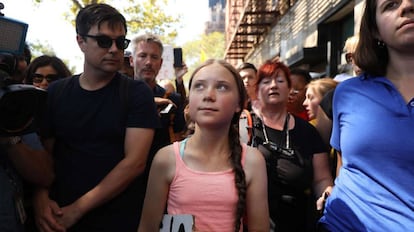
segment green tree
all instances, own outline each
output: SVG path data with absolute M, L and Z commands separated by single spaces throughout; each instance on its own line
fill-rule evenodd
M 38 41 L 33 42 L 28 44 L 32 54 L 32 60 L 42 55 L 56 56 L 56 54 L 54 50 L 49 43 L 48 43 L 44 41 L 43 42 L 36 40 Z M 71 72 L 71 73 L 75 73 L 76 67 L 72 65 L 70 65 L 70 61 L 66 59 L 59 57 L 60 58 L 61 58 Z
M 32 54 L 32 58 L 35 58 L 42 55 L 46 55 L 55 56 L 56 54 L 54 50 L 50 44 L 44 41 L 35 40 L 37 41 L 28 44 Z
M 144 32 L 150 32 L 159 35 L 164 43 L 172 44 L 177 35 L 175 28 L 179 25 L 180 15 L 176 16 L 167 15 L 163 10 L 167 4 L 167 0 L 142 0 L 140 1 L 132 0 L 71 0 L 72 3 L 68 12 L 62 12 L 68 20 L 74 25 L 74 19 L 79 10 L 88 4 L 97 3 L 106 3 L 115 6 L 125 17 L 127 21 L 128 30 L 131 35 Z M 46 0 L 33 0 L 36 5 L 40 5 Z
M 223 59 L 225 50 L 225 37 L 223 33 L 218 32 L 214 32 L 209 34 L 200 36 L 198 39 L 188 42 L 183 45 L 183 57 L 185 61 L 189 71 L 188 73 L 191 74 L 197 66 L 198 66 L 206 60 L 210 58 Z M 191 75 L 187 75 L 184 78 L 187 82 L 190 76 Z
M 198 66 L 208 59 L 212 58 L 219 59 L 223 59 L 225 50 L 225 34 L 218 32 L 214 32 L 206 35 L 202 35 L 195 39 L 186 43 L 182 45 L 183 53 L 183 59 L 186 64 L 188 68 L 188 72 L 183 78 L 188 94 L 188 83 L 191 75 Z

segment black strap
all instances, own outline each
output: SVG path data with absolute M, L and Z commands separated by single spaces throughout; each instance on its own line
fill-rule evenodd
M 256 147 L 264 141 L 264 135 L 263 135 L 261 119 L 253 112 L 249 112 L 251 113 L 252 121 L 252 131 L 251 146 Z
M 286 148 L 290 148 L 289 134 L 288 125 L 290 117 L 289 113 L 287 113 L 285 120 L 285 121 L 282 133 L 285 135 L 285 140 L 286 138 L 285 145 L 286 146 L 283 146 L 282 142 L 282 138 L 279 142 L 278 146 Z M 264 123 L 262 121 L 263 126 L 263 130 L 266 140 L 268 140 L 266 131 Z
M 133 80 L 123 75 L 119 75 L 120 82 L 119 86 L 120 100 L 123 111 L 122 110 L 123 115 L 122 119 L 125 120 L 122 122 L 126 123 L 128 115 L 128 110 L 129 96 L 129 92 L 130 92 L 129 88 L 132 83 Z
M 252 112 L 251 114 L 253 127 L 252 132 L 252 137 L 251 142 L 252 140 L 252 146 L 256 147 L 260 144 L 267 141 L 267 142 L 270 140 L 268 140 L 266 131 L 265 126 L 263 122 L 257 115 Z M 282 140 L 280 140 L 278 146 L 286 148 L 290 148 L 290 143 L 289 138 L 290 140 L 289 129 L 288 130 L 290 115 L 288 112 L 285 119 L 283 130 L 282 133 L 284 134 L 286 139 L 285 146 L 282 145 Z

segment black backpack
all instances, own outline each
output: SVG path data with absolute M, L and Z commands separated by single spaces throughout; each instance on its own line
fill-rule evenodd
M 312 162 L 301 155 L 299 151 L 288 144 L 292 144 L 290 140 L 288 126 L 290 115 L 286 117 L 284 128 L 282 132 L 284 136 L 280 141 L 270 141 L 267 135 L 265 126 L 260 118 L 253 113 L 251 113 L 253 122 L 252 135 L 252 146 L 258 148 L 261 152 L 266 160 L 267 172 L 269 184 L 280 186 L 281 185 L 286 186 L 290 186 L 297 190 L 301 191 L 309 188 L 310 183 L 312 183 L 313 174 L 312 173 Z

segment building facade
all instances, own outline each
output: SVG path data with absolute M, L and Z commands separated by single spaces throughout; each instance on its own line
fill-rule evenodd
M 225 29 L 225 7 L 226 1 L 224 0 L 209 0 L 210 21 L 206 22 L 205 28 L 205 32 L 203 33 L 208 34 L 214 32 L 219 32 L 224 33 Z
M 313 72 L 320 73 L 331 77 L 337 74 L 339 65 L 345 62 L 343 51 L 345 40 L 359 31 L 360 18 L 364 4 L 362 0 L 228 0 L 226 7 L 226 44 L 225 59 L 234 65 L 244 62 L 249 62 L 258 65 L 269 59 L 280 59 L 290 67 L 301 67 Z

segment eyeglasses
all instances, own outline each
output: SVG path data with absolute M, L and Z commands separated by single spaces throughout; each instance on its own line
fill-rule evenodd
M 304 88 L 300 89 L 291 89 L 290 94 L 295 95 L 299 94 L 300 92 L 304 90 Z
M 41 83 L 45 78 L 48 83 L 49 83 L 58 79 L 59 79 L 59 75 L 57 74 L 49 74 L 45 76 L 41 74 L 36 73 L 34 74 L 33 75 L 33 83 Z
M 96 40 L 99 47 L 104 48 L 109 48 L 112 46 L 113 42 L 114 41 L 115 41 L 116 47 L 121 50 L 123 50 L 127 48 L 130 42 L 130 40 L 125 38 L 125 36 L 121 36 L 116 38 L 117 39 L 112 39 L 112 38 L 106 35 L 90 35 L 86 34 L 80 36 L 92 38 Z

